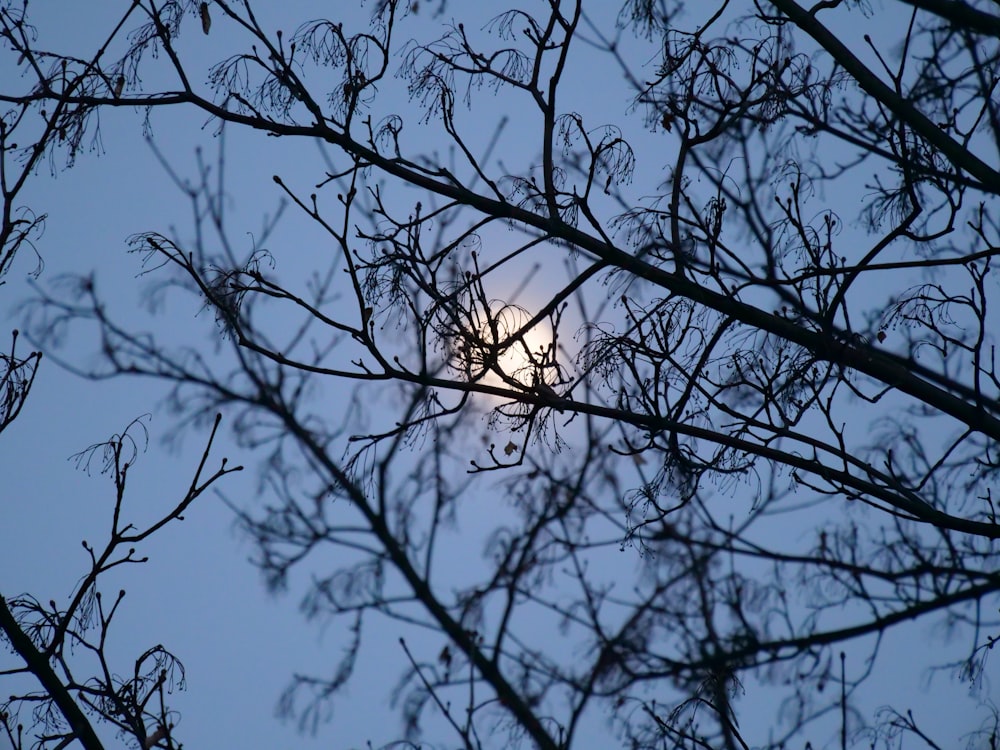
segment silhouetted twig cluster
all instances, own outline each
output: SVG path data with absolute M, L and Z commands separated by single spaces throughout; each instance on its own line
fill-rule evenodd
M 395 648 L 401 673 L 392 695 L 406 742 L 556 748 L 586 743 L 587 723 L 601 716 L 622 746 L 640 748 L 798 747 L 834 725 L 840 740 L 896 747 L 901 735 L 935 746 L 912 715 L 857 704 L 857 690 L 878 667 L 879 646 L 912 620 L 945 623 L 965 650 L 953 665 L 975 682 L 997 634 L 997 521 L 991 493 L 1000 467 L 1000 389 L 994 353 L 1000 116 L 994 91 L 1000 70 L 996 9 L 987 3 L 890 2 L 897 24 L 849 42 L 838 30 L 878 13 L 857 2 L 699 4 L 630 0 L 610 15 L 606 3 L 552 1 L 484 17 L 460 5 L 379 2 L 363 30 L 330 17 L 276 33 L 245 2 L 137 2 L 92 58 L 65 56 L 36 41 L 17 3 L 0 4 L 0 35 L 31 85 L 1 98 L 12 109 L 0 139 L 32 115 L 31 145 L 5 145 L 5 163 L 77 158 L 109 107 L 192 110 L 221 134 L 217 161 L 200 160 L 192 180 L 161 156 L 196 217 L 184 233 L 152 228 L 130 240 L 152 281 L 215 313 L 214 353 L 196 344 L 172 348 L 109 316 L 92 282 L 41 291 L 26 316 L 40 346 L 68 325 L 89 324 L 103 356 L 92 377 L 142 374 L 164 380 L 182 424 L 229 413 L 239 443 L 261 459 L 262 505 L 233 504 L 271 587 L 283 588 L 293 568 L 311 571 L 306 616 L 342 623 L 347 648 L 325 675 L 296 675 L 280 700 L 281 711 L 315 730 L 364 659 L 367 627 L 374 619 L 407 634 Z M 223 175 L 233 168 L 224 135 L 249 129 L 268 135 L 279 209 L 246 246 L 228 214 Z M 163 684 L 160 665 L 133 685 L 126 708 L 86 704 L 138 738 Z M 760 693 L 775 710 L 768 735 L 745 730 L 740 707 Z M 282 160 L 288 142 L 316 141 L 323 161 L 292 170 Z M 200 27 L 219 63 L 205 71 L 188 62 L 190 30 Z M 6 220 L 3 249 L 27 240 L 37 220 Z M 31 641 L 49 665 L 71 630 Z M 73 621 L 73 617 L 20 599 L 23 618 Z M 87 699 L 68 671 L 60 679 L 73 706 Z M 296 217 L 312 239 L 301 244 L 279 217 Z M 22 374 L 1 392 L 23 399 L 31 380 Z M 72 708 L 55 701 L 51 721 L 72 722 Z M 39 745 L 85 735 L 66 726 Z M 997 741 L 996 712 L 981 734 Z

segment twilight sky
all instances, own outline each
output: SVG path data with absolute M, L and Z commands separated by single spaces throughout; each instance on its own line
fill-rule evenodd
M 301 580 L 283 594 L 268 595 L 259 575 L 246 561 L 252 549 L 234 528 L 232 512 L 211 493 L 192 506 L 185 521 L 159 532 L 140 550 L 150 562 L 102 578 L 104 591 L 126 588 L 127 596 L 112 632 L 125 671 L 130 658 L 157 642 L 168 646 L 187 666 L 187 689 L 173 700 L 182 717 L 177 729 L 187 747 L 362 747 L 369 739 L 376 747 L 401 735 L 397 712 L 389 708 L 390 693 L 406 664 L 397 642 L 400 632 L 380 625 L 366 641 L 364 661 L 327 724 L 314 739 L 275 719 L 275 703 L 290 674 L 332 668 L 343 642 L 339 629 L 306 622 L 297 611 Z M 208 435 L 207 430 L 185 430 L 181 442 L 166 442 L 174 422 L 164 407 L 162 385 L 128 378 L 93 383 L 78 378 L 47 357 L 22 415 L 0 438 L 0 589 L 7 597 L 28 591 L 42 600 L 65 600 L 86 568 L 82 539 L 102 543 L 112 507 L 113 485 L 95 466 L 88 477 L 70 457 L 146 413 L 151 442 L 133 471 L 125 507 L 139 519 L 169 505 L 184 492 Z M 141 114 L 125 110 L 102 114 L 101 141 L 71 169 L 37 174 L 23 201 L 50 215 L 38 248 L 45 266 L 37 282 L 29 278 L 36 261 L 23 250 L 0 292 L 0 346 L 7 346 L 9 330 L 22 324 L 18 305 L 33 295 L 33 286 L 57 285 L 62 274 L 91 272 L 115 312 L 171 340 L 205 337 L 212 329 L 190 308 L 166 299 L 167 313 L 150 317 L 141 304 L 149 289 L 138 257 L 126 254 L 126 239 L 135 232 L 175 228 L 182 237 L 190 229 L 189 207 L 142 138 Z M 313 144 L 276 144 L 254 134 L 227 132 L 229 182 L 234 200 L 229 218 L 249 250 L 264 212 L 273 211 L 282 196 L 270 176 L 278 171 L 289 184 L 307 185 L 321 177 L 320 149 Z M 871 713 L 884 703 L 913 708 L 946 742 L 957 742 L 985 717 L 966 702 L 942 709 L 936 689 L 949 675 L 928 679 L 913 650 L 944 649 L 924 623 L 899 630 L 883 647 L 881 670 L 864 688 Z M 30 6 L 46 48 L 87 50 L 106 29 L 106 20 L 127 3 L 84 4 L 74 0 L 46 0 Z M 155 141 L 180 175 L 191 177 L 196 171 L 195 146 L 212 160 L 219 142 L 202 114 L 157 112 L 152 122 Z M 628 95 L 611 69 L 591 70 L 573 105 L 590 116 L 607 109 L 612 120 L 627 107 Z M 229 442 L 225 424 L 209 465 L 224 455 L 247 468 L 219 485 L 229 499 L 248 505 L 258 501 L 254 455 L 243 454 Z M 289 29 L 332 8 L 333 4 L 300 2 L 260 3 L 263 26 Z M 187 38 L 194 69 L 215 58 L 230 29 L 218 22 L 209 39 Z M 529 125 L 515 113 L 501 113 L 479 96 L 474 115 L 487 123 L 508 114 L 507 149 Z M 315 241 L 312 229 L 291 210 L 281 225 L 284 246 Z M 92 342 L 69 335 L 57 355 L 71 363 L 91 362 Z M 367 24 L 368 8 L 343 2 L 335 8 L 348 29 Z M 286 251 L 280 272 L 293 275 L 305 272 Z M 609 563 L 631 574 L 638 561 L 621 555 Z M 412 642 L 432 653 L 440 640 L 429 636 Z M 535 156 L 504 152 L 496 158 L 517 163 Z M 752 710 L 744 709 L 744 729 L 754 738 Z M 11 60 L 0 54 L 0 78 L 10 75 Z M 747 705 L 769 697 L 748 687 Z M 451 18 L 422 19 L 427 30 Z M 984 694 L 1000 700 L 996 687 L 987 681 Z M 448 13 L 466 13 L 462 3 L 448 4 Z M 596 733 L 593 747 L 605 747 L 608 738 Z M 341 393 L 334 383 L 327 394 L 333 402 Z M 530 306 L 530 284 L 519 301 Z M 871 24 L 894 22 L 877 13 Z M 411 107 L 400 90 L 399 109 Z

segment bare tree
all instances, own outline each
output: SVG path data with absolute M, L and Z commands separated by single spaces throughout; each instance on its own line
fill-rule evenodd
M 40 136 L 36 132 L 26 133 L 34 123 L 31 115 L 34 105 L 28 101 L 19 103 L 7 102 L 5 114 L 0 120 L 0 244 L 0 288 L 6 284 L 5 278 L 19 250 L 26 246 L 33 249 L 33 243 L 40 235 L 44 227 L 45 216 L 34 214 L 31 209 L 19 201 L 19 195 L 43 154 L 45 149 L 37 148 L 20 151 L 17 141 L 22 137 L 37 137 L 39 144 L 45 144 L 52 135 L 53 120 L 48 121 Z M 14 330 L 9 353 L 0 353 L 0 432 L 10 425 L 20 412 L 31 388 L 42 355 L 34 351 L 25 356 L 17 354 L 18 331 Z M 34 270 L 36 277 L 41 270 L 40 256 L 36 254 L 39 263 Z
M 90 565 L 64 606 L 29 593 L 0 595 L 0 641 L 6 653 L 0 665 L 0 680 L 5 690 L 0 707 L 0 743 L 15 750 L 26 748 L 63 748 L 77 742 L 89 750 L 104 749 L 102 725 L 142 748 L 177 748 L 169 694 L 183 688 L 184 667 L 164 645 L 151 646 L 123 671 L 109 653 L 112 642 L 111 625 L 126 593 L 121 589 L 110 603 L 102 597 L 101 583 L 106 585 L 109 570 L 147 562 L 136 551 L 145 540 L 182 515 L 192 502 L 224 476 L 243 468 L 226 466 L 226 459 L 210 477 L 203 475 L 220 419 L 218 415 L 199 465 L 185 494 L 174 507 L 142 528 L 125 521 L 131 513 L 125 506 L 126 477 L 149 441 L 144 418 L 137 419 L 107 441 L 95 444 L 75 456 L 77 467 L 89 472 L 96 465 L 113 482 L 115 494 L 108 539 L 101 547 L 82 540 Z M 42 272 L 41 256 L 35 246 L 43 231 L 46 217 L 22 203 L 21 193 L 42 162 L 52 141 L 66 137 L 59 129 L 70 102 L 49 104 L 52 113 L 38 112 L 37 101 L 30 97 L 20 102 L 9 101 L 0 121 L 0 287 L 4 286 L 15 259 L 26 247 L 35 253 L 34 277 Z M 6 431 L 23 410 L 43 356 L 37 351 L 18 353 L 19 330 L 13 330 L 9 352 L 0 352 L 0 433 Z M 31 34 L 18 13 L 17 31 Z M 6 3 L 0 9 L 5 21 L 12 19 Z
M 261 456 L 265 506 L 233 506 L 257 546 L 257 563 L 277 589 L 295 568 L 312 570 L 306 613 L 347 623 L 348 649 L 328 675 L 295 675 L 280 705 L 306 727 L 317 727 L 362 657 L 366 624 L 375 618 L 398 622 L 402 676 L 394 693 L 407 740 L 476 747 L 522 742 L 547 749 L 576 745 L 595 716 L 607 720 L 625 747 L 728 748 L 801 746 L 834 714 L 842 747 L 857 741 L 894 748 L 903 736 L 935 746 L 917 717 L 856 704 L 857 688 L 878 668 L 878 646 L 912 619 L 942 622 L 966 649 L 953 666 L 976 682 L 996 636 L 998 526 L 993 503 L 1000 420 L 993 340 L 1000 114 L 993 94 L 999 71 L 996 9 L 984 2 L 886 2 L 891 26 L 863 2 L 718 2 L 683 11 L 678 3 L 630 0 L 612 17 L 604 4 L 550 0 L 485 19 L 463 5 L 377 2 L 369 28 L 351 29 L 338 20 L 281 19 L 294 33 L 276 32 L 249 2 L 134 1 L 89 57 L 55 51 L 36 38 L 20 4 L 3 3 L 2 38 L 31 82 L 30 91 L 0 95 L 17 113 L 40 112 L 45 129 L 24 153 L 76 158 L 108 107 L 142 108 L 151 133 L 160 109 L 193 111 L 223 136 L 249 129 L 265 135 L 253 158 L 282 166 L 301 141 L 316 142 L 323 160 L 311 175 L 276 165 L 273 190 L 286 203 L 247 250 L 227 217 L 226 150 L 187 180 L 165 155 L 167 173 L 190 199 L 196 224 L 188 235 L 153 228 L 129 240 L 154 281 L 214 310 L 218 357 L 196 346 L 170 348 L 110 317 L 92 281 L 42 295 L 29 310 L 29 327 L 41 344 L 69 324 L 91 325 L 105 360 L 91 377 L 140 374 L 170 383 L 170 403 L 184 424 L 232 412 L 238 440 Z M 749 737 L 739 719 L 743 693 L 779 693 L 769 734 Z M 189 26 L 212 41 L 215 66 L 197 69 Z M 283 228 L 289 213 L 319 234 L 305 247 Z M 627 91 L 593 85 L 610 68 Z M 982 739 L 998 736 L 995 713 Z
M 127 475 L 149 440 L 144 422 L 136 419 L 121 433 L 76 455 L 77 466 L 89 472 L 95 463 L 114 484 L 115 496 L 108 539 L 101 547 L 82 541 L 90 565 L 64 607 L 51 598 L 47 603 L 29 593 L 0 599 L 0 637 L 12 655 L 0 669 L 8 690 L 0 707 L 0 732 L 13 749 L 69 746 L 76 742 L 89 750 L 106 748 L 99 729 L 102 725 L 142 748 L 180 748 L 172 731 L 175 723 L 169 695 L 184 686 L 184 668 L 179 659 L 161 644 L 152 645 L 129 665 L 120 665 L 108 654 L 113 641 L 112 622 L 126 594 L 122 589 L 110 602 L 102 596 L 101 581 L 106 582 L 108 572 L 120 567 L 145 563 L 148 559 L 138 554 L 138 546 L 169 523 L 180 519 L 192 503 L 222 477 L 243 467 L 228 467 L 225 458 L 211 475 L 204 474 L 215 433 L 214 429 L 189 487 L 177 504 L 148 525 L 140 526 L 125 522 L 131 514 L 124 504 Z

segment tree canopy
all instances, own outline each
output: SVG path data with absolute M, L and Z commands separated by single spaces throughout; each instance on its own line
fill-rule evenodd
M 878 651 L 911 621 L 944 624 L 955 658 L 919 648 L 927 668 L 951 667 L 954 696 L 980 685 L 998 630 L 998 526 L 992 495 L 1000 466 L 1000 388 L 995 359 L 1000 143 L 1000 20 L 994 3 L 935 0 L 714 2 L 541 0 L 510 10 L 461 3 L 373 2 L 364 24 L 249 1 L 124 1 L 89 49 L 50 46 L 35 4 L 0 1 L 4 64 L 21 72 L 0 84 L 3 212 L 0 275 L 21 251 L 44 252 L 44 207 L 24 203 L 25 186 L 102 144 L 102 118 L 132 115 L 165 169 L 149 178 L 175 187 L 192 210 L 186 226 L 170 218 L 127 239 L 153 309 L 194 335 L 164 338 L 113 314 L 95 276 L 45 285 L 23 309 L 24 329 L 48 357 L 68 334 L 93 337 L 95 358 L 64 363 L 90 378 L 149 377 L 165 384 L 178 431 L 226 422 L 260 477 L 260 499 L 229 498 L 270 587 L 308 570 L 307 615 L 340 627 L 347 648 L 329 674 L 294 675 L 279 701 L 282 713 L 319 732 L 355 671 L 364 669 L 365 639 L 374 622 L 389 622 L 401 635 L 390 693 L 400 727 L 373 726 L 372 743 L 467 747 L 584 747 L 595 725 L 624 748 L 936 746 L 920 715 L 860 703 L 861 687 L 884 667 Z M 108 721 L 141 746 L 179 747 L 167 711 L 153 708 L 161 666 L 135 680 L 129 703 L 107 679 L 73 677 L 64 647 L 103 568 L 97 561 L 67 610 L 19 597 L 0 607 L 0 629 L 41 687 L 8 700 L 2 719 L 16 747 L 102 747 L 91 722 Z M 0 430 L 18 415 L 40 355 L 9 353 L 0 392 Z M 187 177 L 168 147 L 172 130 L 203 138 L 194 175 Z M 266 197 L 274 209 L 252 226 L 233 222 L 230 206 Z M 205 484 L 207 451 L 185 504 L 232 470 L 224 464 Z M 17 740 L 14 719 L 34 711 L 37 736 Z M 997 743 L 995 709 L 969 741 Z M 274 175 L 267 182 L 225 178 L 246 165 Z M 110 442 L 112 468 L 130 443 L 129 433 Z M 114 529 L 115 549 L 132 532 Z

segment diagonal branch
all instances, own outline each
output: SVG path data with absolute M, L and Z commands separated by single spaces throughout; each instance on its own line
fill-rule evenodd
M 9 608 L 5 599 L 0 594 L 0 631 L 4 634 L 14 650 L 24 661 L 28 669 L 39 681 L 49 697 L 53 700 L 69 724 L 73 732 L 86 750 L 104 750 L 104 745 L 97 736 L 93 727 L 66 687 L 55 673 L 44 654 L 40 652 L 18 623 Z

